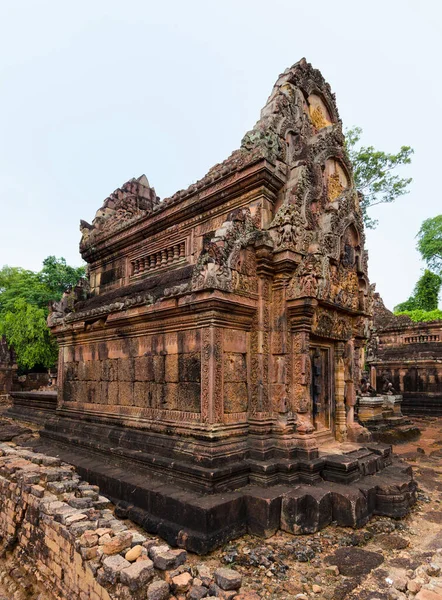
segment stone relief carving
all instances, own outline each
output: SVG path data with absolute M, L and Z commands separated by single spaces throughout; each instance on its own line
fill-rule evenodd
M 252 281 L 256 274 L 256 261 L 252 252 L 246 248 L 253 244 L 259 231 L 252 218 L 248 208 L 233 210 L 227 219 L 210 240 L 206 242 L 195 266 L 192 278 L 191 289 L 196 290 L 207 288 L 216 288 L 228 291 L 232 291 L 236 286 L 246 292 L 252 288 L 256 292 L 256 284 Z
M 136 219 L 144 216 L 153 210 L 153 208 L 159 204 L 159 199 L 156 195 L 154 188 L 151 188 L 145 174 L 136 179 L 134 178 L 125 183 L 122 187 L 114 191 L 104 202 L 102 206 L 96 213 L 92 225 L 82 220 L 80 223 L 80 230 L 82 234 L 80 245 L 84 246 L 88 245 L 97 234 L 105 228 L 106 232 L 119 229 L 129 222 Z

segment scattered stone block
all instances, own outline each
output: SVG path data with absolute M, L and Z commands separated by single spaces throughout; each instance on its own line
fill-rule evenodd
M 75 497 L 68 500 L 68 504 L 74 508 L 79 509 L 86 509 L 91 507 L 92 505 L 92 500 L 88 498 L 77 498 Z
M 186 551 L 178 549 L 173 550 L 169 549 L 168 551 L 164 552 L 157 552 L 153 553 L 153 560 L 155 568 L 163 570 L 175 569 L 186 561 L 187 555 Z
M 226 590 L 236 590 L 240 588 L 242 582 L 242 578 L 241 574 L 234 570 L 225 568 L 221 568 L 216 570 L 214 574 L 214 578 L 216 583 L 221 589 Z
M 135 563 L 124 569 L 120 573 L 120 582 L 128 586 L 131 591 L 136 591 L 148 583 L 153 578 L 154 574 L 153 564 L 151 560 L 147 559 L 147 560 Z
M 147 590 L 147 600 L 169 600 L 169 586 L 166 582 L 162 581 L 157 581 L 150 584 Z
M 106 557 L 103 561 L 103 566 L 105 579 L 109 584 L 114 585 L 119 579 L 121 571 L 129 567 L 130 567 L 130 563 L 118 554 Z
M 80 548 L 80 553 L 83 559 L 87 561 L 95 559 L 100 556 L 100 551 L 98 546 L 95 546 L 91 547 L 84 547 Z
M 176 576 L 172 578 L 172 591 L 176 594 L 186 593 L 189 589 L 191 585 L 192 581 L 192 576 L 186 572 Z
M 88 530 L 83 533 L 79 539 L 79 542 L 81 546 L 85 547 L 89 547 L 96 546 L 98 543 L 98 539 L 99 539 L 95 532 L 91 530 Z
M 103 553 L 107 555 L 113 555 L 118 554 L 131 546 L 132 534 L 127 532 L 123 532 L 115 536 L 102 546 Z
M 141 545 L 145 543 L 146 541 L 146 537 L 140 533 L 136 531 L 131 530 L 132 536 L 132 545 Z
M 338 549 L 327 558 L 327 562 L 338 567 L 341 574 L 347 576 L 352 576 L 365 575 L 382 564 L 385 558 L 380 554 L 354 547 L 343 547 Z
M 187 596 L 187 600 L 201 600 L 201 599 L 206 597 L 208 593 L 208 589 L 205 587 L 201 585 L 193 585 L 189 591 Z
M 441 572 L 441 566 L 435 563 L 430 563 L 425 569 L 427 574 L 431 577 L 439 577 L 439 576 Z
M 30 491 L 31 494 L 39 498 L 43 498 L 45 492 L 45 488 L 39 485 L 32 485 Z
M 233 600 L 233 599 L 237 594 L 237 590 L 224 590 L 219 586 L 215 583 L 211 583 L 209 587 L 209 593 L 213 596 L 222 600 Z

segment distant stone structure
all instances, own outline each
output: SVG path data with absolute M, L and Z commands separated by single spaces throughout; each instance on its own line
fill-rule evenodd
M 82 220 L 81 254 L 88 265 L 88 280 L 54 305 L 48 322 L 60 346 L 58 409 L 42 434 L 47 438 L 95 450 L 142 466 L 150 475 L 198 493 L 213 493 L 248 486 L 336 481 L 348 483 L 391 464 L 391 456 L 375 445 L 354 455 L 318 456 L 323 442 L 370 441 L 369 433 L 355 421 L 354 410 L 372 309 L 361 211 L 334 96 L 321 74 L 303 59 L 279 77 L 255 127 L 242 140 L 241 148 L 192 186 L 161 202 L 145 176 L 129 181 L 107 198 L 90 225 Z M 199 534 L 206 549 L 239 532 L 246 518 L 239 499 L 213 498 L 203 511 L 216 512 L 218 522 Z M 153 499 L 153 488 L 144 482 L 144 495 L 137 501 L 148 503 L 149 527 L 154 528 L 153 513 L 172 520 L 188 515 L 187 525 L 199 530 L 206 518 L 190 517 L 191 498 L 180 498 L 172 512 Z M 404 511 L 413 500 L 412 488 L 406 483 L 401 489 Z M 362 500 L 366 517 L 375 507 Z M 384 491 L 381 513 L 391 492 Z M 281 501 L 274 503 L 274 511 L 281 511 Z M 286 517 L 288 531 L 296 525 Z M 280 526 L 280 513 L 271 516 Z M 95 476 L 105 486 L 101 472 Z M 187 532 L 186 545 L 193 536 Z
M 17 370 L 16 358 L 13 349 L 8 344 L 4 335 L 0 339 L 0 398 L 5 399 L 11 390 L 12 389 L 13 379 Z
M 386 308 L 379 294 L 374 294 L 374 313 L 373 330 L 368 344 L 367 355 L 367 363 L 371 368 L 371 382 L 380 391 L 389 383 L 404 398 L 402 406 L 406 414 L 442 414 L 442 321 L 423 322 L 417 323 L 404 315 L 396 316 Z

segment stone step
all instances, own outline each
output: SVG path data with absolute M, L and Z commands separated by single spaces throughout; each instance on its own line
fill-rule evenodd
M 296 533 L 308 533 L 317 531 L 333 521 L 343 526 L 360 527 L 374 514 L 396 517 L 404 516 L 416 499 L 416 484 L 412 477 L 411 468 L 391 455 L 389 446 L 373 444 L 371 455 L 393 463 L 373 475 L 363 476 L 359 470 L 359 460 L 348 458 L 340 463 L 344 473 L 353 462 L 359 474 L 358 479 L 345 485 L 323 480 L 317 484 L 282 484 L 269 487 L 249 485 L 232 492 L 205 494 L 181 489 L 164 479 L 146 476 L 144 471 L 124 463 L 118 464 L 101 455 L 77 448 L 70 448 L 44 439 L 35 443 L 37 449 L 76 465 L 79 475 L 91 483 L 100 486 L 100 491 L 117 503 L 116 513 L 123 518 L 129 518 L 151 533 L 158 534 L 171 544 L 180 546 L 197 553 L 204 554 L 247 532 L 265 538 L 275 534 L 280 529 Z M 312 473 L 318 468 L 319 462 L 311 461 L 303 467 Z

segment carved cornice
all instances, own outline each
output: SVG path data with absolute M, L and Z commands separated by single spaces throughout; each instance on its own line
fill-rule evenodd
M 315 311 L 318 305 L 318 301 L 314 298 L 301 298 L 299 299 L 291 300 L 287 301 L 287 310 L 291 328 L 291 331 L 310 331 L 312 326 L 312 322 Z
M 221 327 L 245 330 L 250 330 L 256 311 L 256 301 L 240 296 L 216 290 L 212 292 L 203 291 L 179 298 L 167 299 L 152 305 L 140 307 L 110 314 L 106 320 L 102 322 L 89 323 L 85 321 L 76 322 L 71 325 L 54 327 L 52 331 L 60 345 L 64 345 L 72 343 L 93 343 L 104 340 L 117 339 L 129 336 L 134 337 L 142 335 L 161 333 L 204 327 L 211 325 Z
M 104 234 L 94 241 L 93 245 L 85 247 L 82 251 L 82 258 L 89 262 L 98 260 L 109 254 L 136 243 L 172 226 L 182 223 L 188 219 L 221 205 L 225 205 L 227 201 L 254 190 L 257 196 L 265 195 L 267 199 L 273 203 L 277 193 L 284 183 L 271 164 L 264 159 L 260 160 L 244 169 L 235 173 L 223 181 L 209 186 L 205 189 L 168 206 L 164 210 L 152 213 L 147 216 L 116 231 Z

